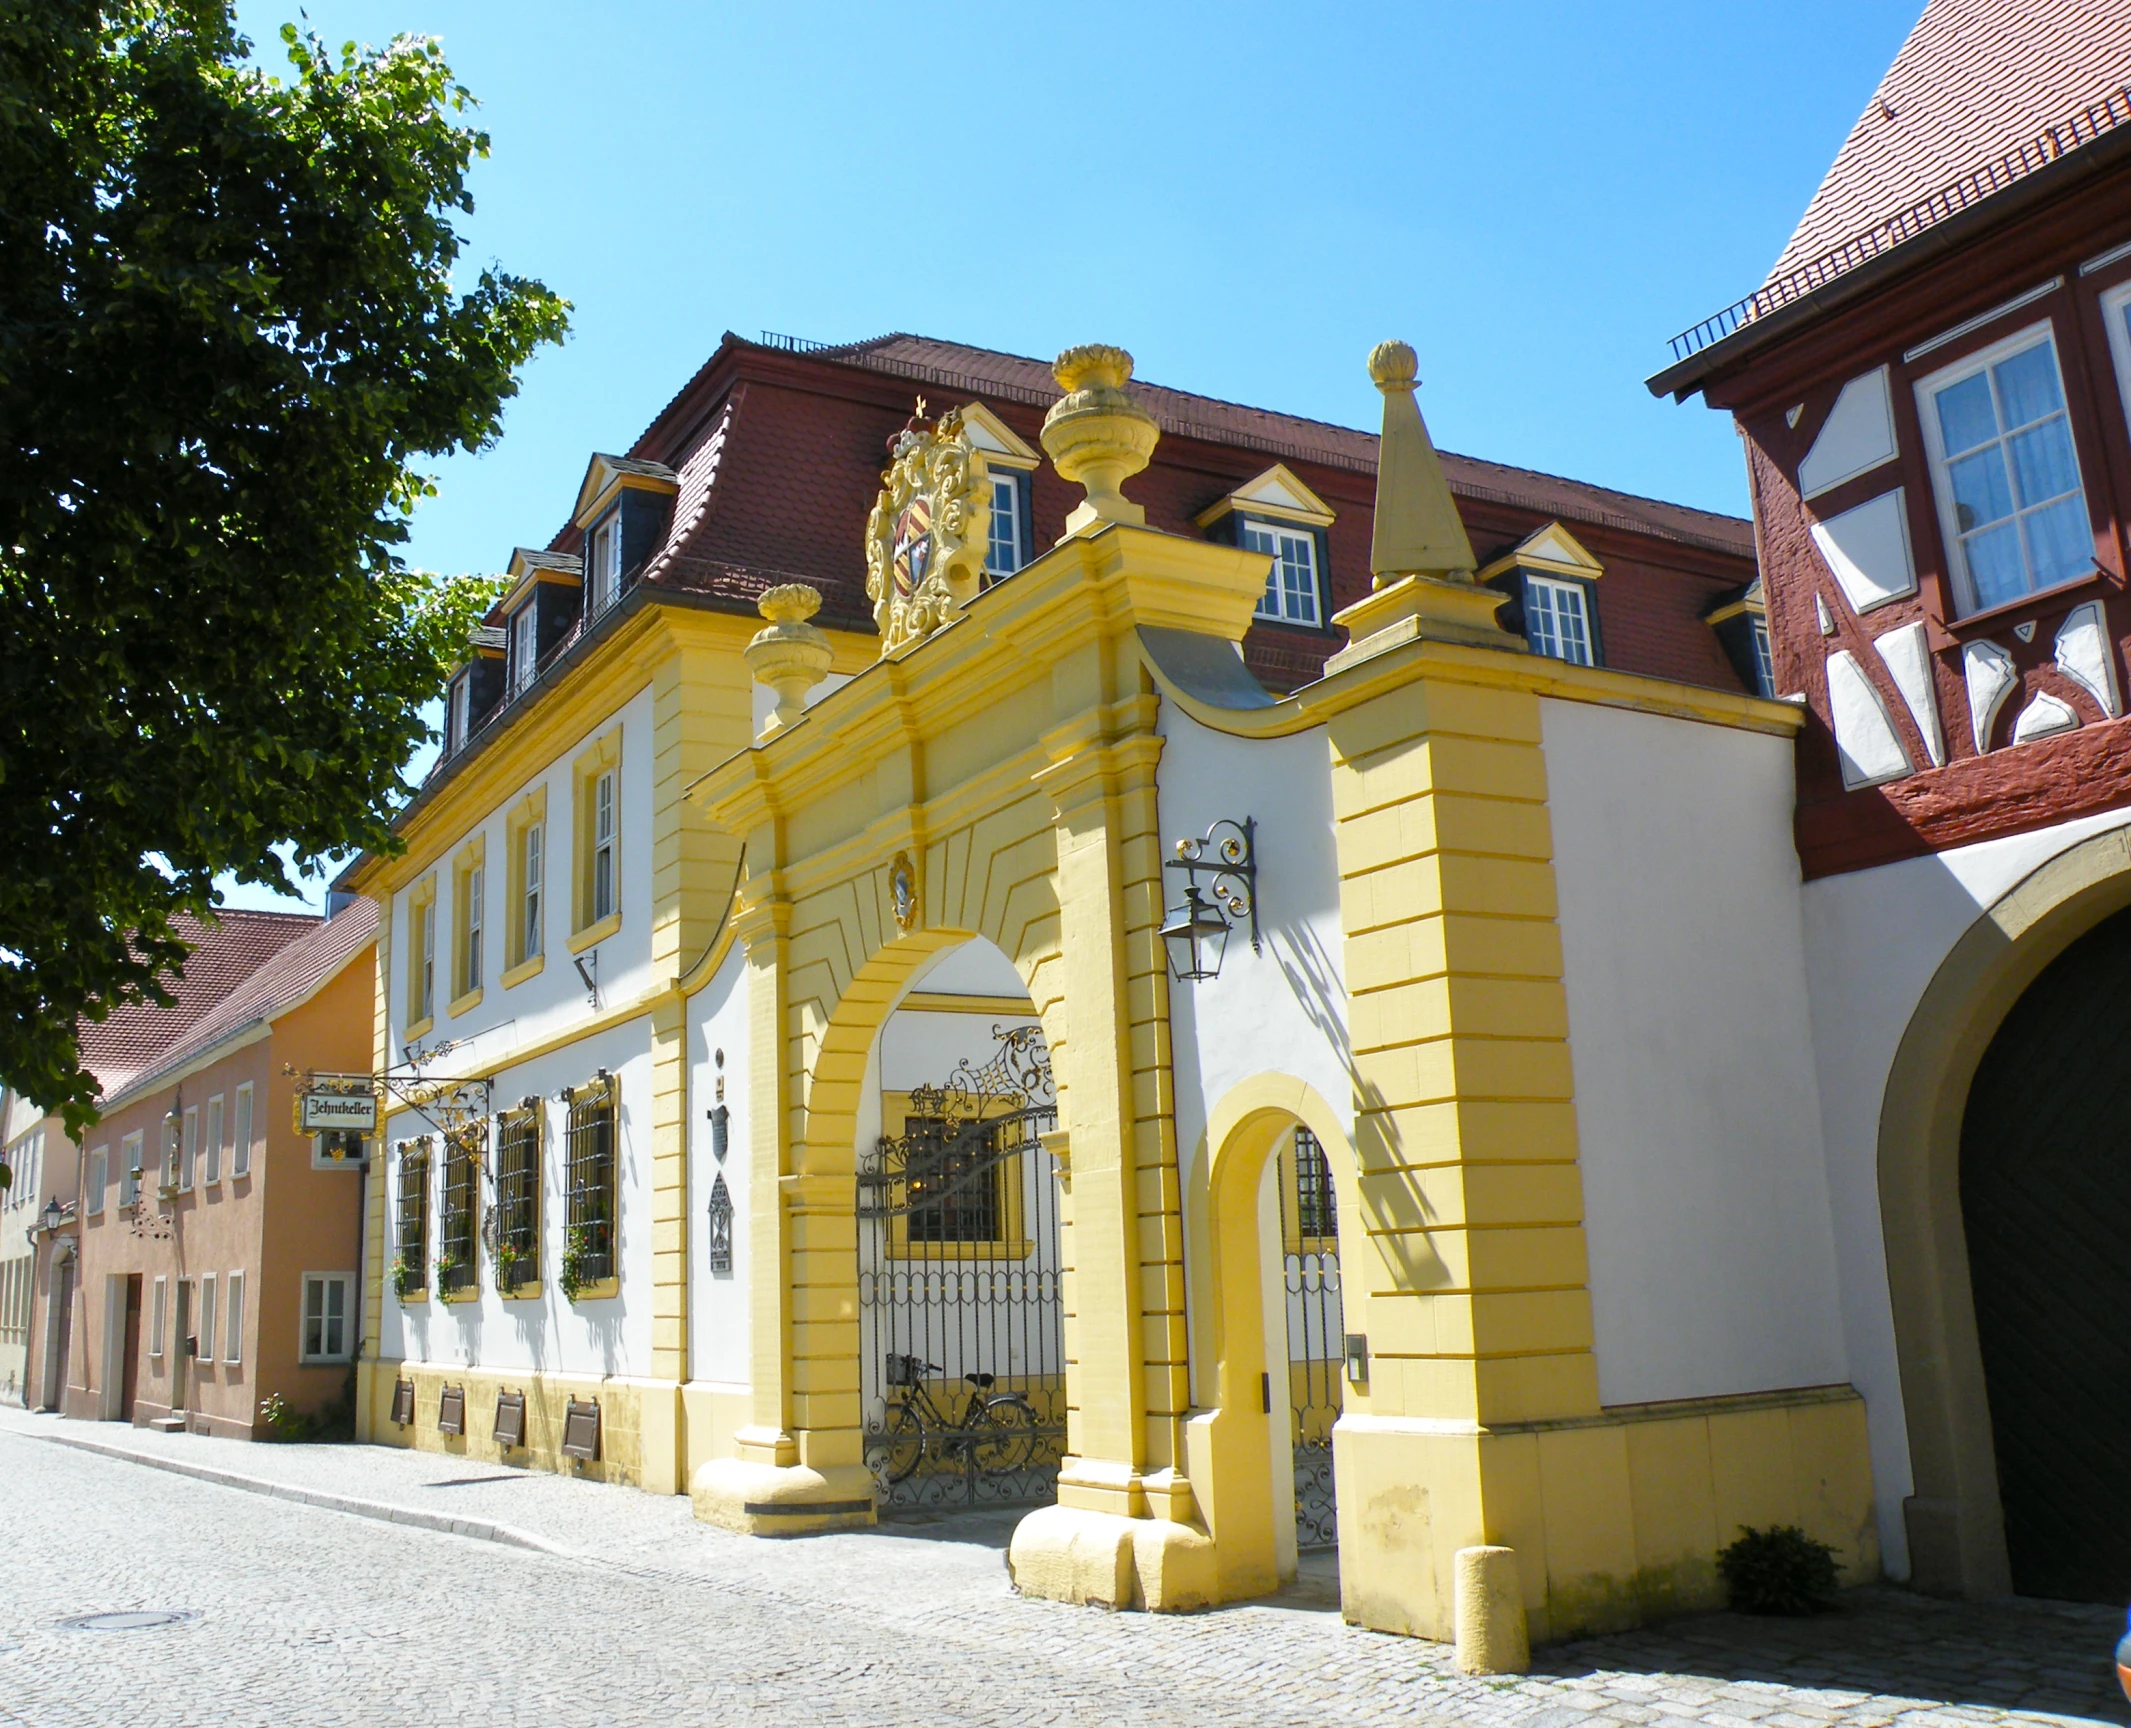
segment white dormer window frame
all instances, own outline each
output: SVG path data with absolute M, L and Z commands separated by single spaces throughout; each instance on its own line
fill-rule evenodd
M 470 698 L 471 670 L 463 670 L 453 681 L 450 688 L 444 751 L 448 755 L 464 749 L 470 730 Z
M 1267 586 L 1254 611 L 1255 620 L 1287 628 L 1328 632 L 1333 608 L 1329 582 L 1329 529 L 1336 516 L 1323 499 L 1283 463 L 1275 463 L 1198 514 L 1194 521 L 1219 539 L 1272 556 Z
M 1014 574 L 1030 560 L 1025 525 L 1027 474 L 995 466 L 989 472 L 991 495 L 988 545 L 983 574 L 988 583 Z
M 1312 528 L 1240 514 L 1237 524 L 1238 545 L 1272 555 L 1267 585 L 1253 616 L 1262 621 L 1313 629 L 1323 628 L 1327 611 L 1318 531 Z
M 1595 637 L 1586 583 L 1524 571 L 1524 609 L 1528 642 L 1532 652 L 1573 664 L 1595 666 Z
M 584 574 L 587 620 L 599 617 L 619 599 L 623 537 L 620 507 L 618 503 L 594 522 L 587 532 L 585 544 Z
M 511 695 L 515 696 L 531 685 L 537 666 L 537 589 L 508 620 L 508 678 Z
M 966 438 L 985 461 L 990 490 L 986 551 L 980 582 L 985 587 L 1013 575 L 1035 557 L 1032 515 L 1032 474 L 1042 460 L 1041 453 L 1010 428 L 990 407 L 972 400 L 959 409 Z

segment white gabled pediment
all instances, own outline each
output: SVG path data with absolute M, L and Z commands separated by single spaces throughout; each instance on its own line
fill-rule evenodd
M 635 484 L 669 494 L 678 491 L 678 476 L 666 465 L 639 459 L 596 453 L 591 459 L 577 498 L 572 520 L 577 526 L 584 526 L 596 509 L 602 506 L 618 484 Z
M 1585 579 L 1596 579 L 1603 574 L 1604 567 L 1559 521 L 1548 523 L 1529 535 L 1508 554 L 1496 559 L 1478 573 L 1483 583 L 1514 567 L 1521 567 L 1545 573 Z
M 961 409 L 962 420 L 972 445 L 983 452 L 993 465 L 1020 470 L 1033 469 L 1041 462 L 1041 453 L 1020 437 L 991 410 L 981 402 L 970 402 Z
M 1515 555 L 1519 562 L 1559 568 L 1565 572 L 1593 577 L 1603 574 L 1603 565 L 1557 521 L 1549 523 L 1526 538 L 1517 548 Z
M 1330 506 L 1283 464 L 1278 463 L 1239 487 L 1195 518 L 1202 527 L 1229 513 L 1239 511 L 1326 528 L 1336 517 Z

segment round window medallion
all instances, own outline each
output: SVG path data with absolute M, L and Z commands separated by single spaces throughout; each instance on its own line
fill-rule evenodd
M 59 1623 L 66 1630 L 118 1631 L 146 1629 L 183 1623 L 198 1618 L 197 1611 L 164 1609 L 160 1610 L 145 1609 L 87 1614 L 66 1619 Z

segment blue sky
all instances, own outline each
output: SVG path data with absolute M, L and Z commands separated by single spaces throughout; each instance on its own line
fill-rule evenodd
M 900 328 L 1044 357 L 1077 340 L 1119 341 L 1151 381 L 1349 424 L 1373 423 L 1365 353 L 1387 335 L 1416 345 L 1430 430 L 1445 448 L 1744 515 L 1743 464 L 1725 418 L 1647 395 L 1670 335 L 1757 286 L 1921 7 L 1920 0 L 1812 0 L 1756 9 L 1677 3 L 1214 5 L 557 4 L 517 0 L 307 0 L 308 19 L 330 43 L 432 33 L 478 99 L 494 155 L 476 169 L 466 259 L 539 277 L 575 304 L 573 338 L 532 363 L 495 449 L 437 465 L 440 494 L 417 513 L 410 555 L 429 569 L 496 571 L 516 543 L 542 544 L 560 522 L 593 449 L 623 450 L 729 329 L 846 341 Z M 239 15 L 267 60 L 290 5 L 244 2 Z

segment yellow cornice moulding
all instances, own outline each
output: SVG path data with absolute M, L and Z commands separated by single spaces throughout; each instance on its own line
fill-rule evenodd
M 1557 659 L 1422 639 L 1383 652 L 1262 708 L 1230 709 L 1207 702 L 1180 688 L 1150 652 L 1141 661 L 1166 698 L 1207 728 L 1236 737 L 1283 737 L 1321 725 L 1333 716 L 1400 685 L 1430 680 L 1524 690 L 1542 696 L 1614 707 L 1777 736 L 1795 736 L 1806 720 L 1798 705 L 1644 675 L 1575 665 Z
M 561 682 L 535 693 L 532 703 L 427 802 L 415 810 L 399 833 L 406 849 L 395 857 L 372 856 L 359 864 L 349 886 L 374 898 L 393 895 L 431 865 L 451 841 L 524 792 L 529 782 L 555 765 L 572 746 L 607 723 L 646 689 L 665 658 L 685 650 L 730 650 L 736 662 L 760 620 L 701 608 L 664 605 L 654 601 L 632 616 Z M 872 664 L 878 648 L 876 637 L 829 631 L 837 655 L 831 670 L 845 673 Z

